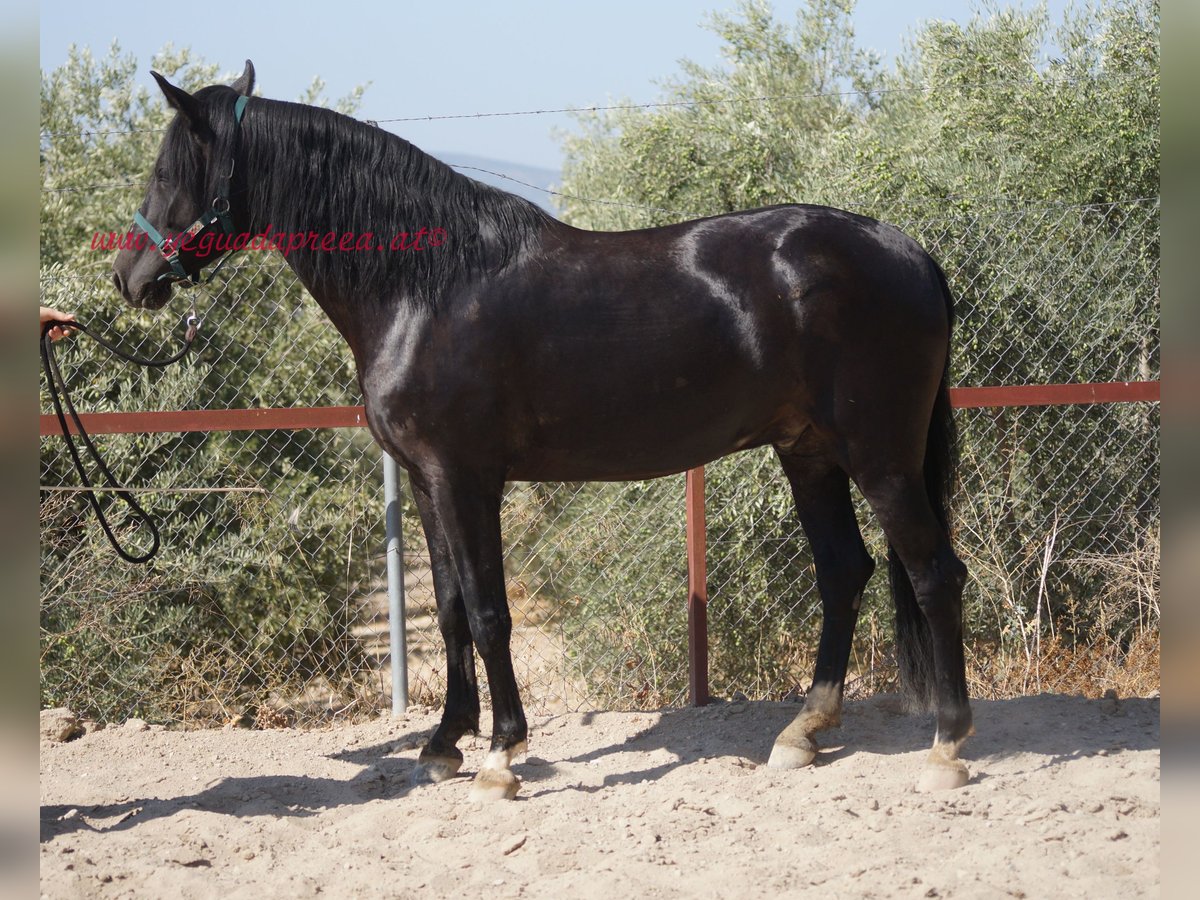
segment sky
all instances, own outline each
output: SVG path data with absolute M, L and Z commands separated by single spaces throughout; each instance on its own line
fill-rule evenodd
M 63 64 L 72 43 L 104 56 L 114 39 L 138 60 L 140 83 L 154 88 L 148 70 L 151 56 L 170 42 L 219 65 L 232 76 L 240 73 L 245 58 L 254 60 L 260 94 L 277 99 L 296 100 L 317 75 L 325 79 L 330 100 L 346 95 L 358 84 L 368 84 L 357 118 L 377 120 L 591 106 L 623 101 L 652 102 L 660 96 L 659 84 L 677 74 L 683 57 L 710 67 L 720 62 L 718 38 L 702 27 L 706 11 L 733 9 L 735 0 L 618 0 L 578 3 L 525 0 L 415 3 L 252 3 L 231 7 L 224 4 L 42 3 L 40 21 L 40 65 L 46 71 Z M 564 114 L 381 123 L 430 153 L 458 152 L 558 170 L 563 156 L 556 132 L 574 130 L 574 118 Z M 930 19 L 969 20 L 975 5 L 964 0 L 859 0 L 854 17 L 858 46 L 879 51 L 887 64 L 895 60 L 918 23 Z M 792 22 L 802 0 L 774 0 L 777 17 Z M 1052 21 L 1060 20 L 1069 0 L 1048 0 Z M 1032 7 L 1035 0 L 1007 0 L 1006 5 Z

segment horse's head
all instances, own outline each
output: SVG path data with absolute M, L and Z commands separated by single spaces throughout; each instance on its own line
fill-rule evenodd
M 133 245 L 121 250 L 113 265 L 113 281 L 118 291 L 132 306 L 159 309 L 170 299 L 173 282 L 186 280 L 197 281 L 202 268 L 222 256 L 212 251 L 214 231 L 233 232 L 233 223 L 245 219 L 233 190 L 234 161 L 237 151 L 241 112 L 254 87 L 254 67 L 248 59 L 243 73 L 231 86 L 213 85 L 191 94 L 173 85 L 157 72 L 152 72 L 169 105 L 177 111 L 160 148 L 142 205 L 135 217 L 135 227 L 146 234 Z

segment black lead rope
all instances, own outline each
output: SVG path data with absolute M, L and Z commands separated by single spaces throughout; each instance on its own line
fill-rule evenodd
M 87 334 L 112 353 L 125 360 L 145 367 L 162 368 L 181 360 L 191 348 L 201 323 L 194 312 L 187 317 L 187 329 L 184 345 L 180 351 L 166 358 L 149 359 L 128 353 L 91 330 L 82 322 L 49 322 L 43 327 L 40 349 L 51 397 L 63 436 L 90 503 L 107 538 L 118 554 L 129 563 L 148 563 L 156 554 L 160 546 L 160 535 L 157 527 L 148 513 L 118 481 L 101 457 L 97 448 L 85 429 L 75 408 L 55 356 L 54 344 L 49 333 L 53 327 L 69 327 Z M 63 407 L 64 403 L 76 430 L 86 447 L 91 458 L 117 496 L 150 531 L 153 545 L 143 553 L 132 553 L 122 547 L 111 527 L 73 439 Z

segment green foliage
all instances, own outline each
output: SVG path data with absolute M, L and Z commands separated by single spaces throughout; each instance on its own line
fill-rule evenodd
M 671 105 L 655 110 L 628 109 L 580 114 L 581 133 L 565 138 L 564 218 L 581 227 L 611 229 L 640 227 L 678 221 L 680 214 L 707 215 L 795 199 L 805 183 L 805 173 L 820 167 L 833 137 L 865 116 L 868 107 L 837 92 L 847 89 L 869 91 L 881 83 L 877 60 L 854 48 L 848 19 L 849 2 L 826 0 L 802 10 L 792 29 L 774 22 L 766 3 L 743 3 L 740 17 L 712 15 L 709 25 L 723 39 L 729 68 L 706 68 L 684 61 L 682 79 L 668 83 L 663 102 Z M 655 207 L 660 210 L 595 204 L 590 198 Z
M 1045 10 L 986 8 L 964 23 L 933 21 L 923 27 L 891 70 L 854 46 L 850 1 L 810 0 L 790 26 L 776 21 L 766 3 L 746 0 L 734 16 L 712 16 L 710 26 L 724 39 L 725 66 L 709 69 L 686 62 L 656 108 L 584 113 L 578 133 L 565 138 L 565 218 L 577 226 L 604 229 L 635 228 L 774 203 L 799 202 L 839 206 L 894 222 L 922 242 L 944 266 L 959 303 L 953 382 L 968 385 L 1147 379 L 1158 373 L 1159 10 L 1157 0 L 1116 0 L 1074 11 L 1053 31 Z M 976 574 L 969 593 L 969 626 L 982 641 L 1026 640 L 1035 608 L 1054 599 L 1060 620 L 1039 619 L 1081 641 L 1094 637 L 1098 623 L 1118 638 L 1131 620 L 1089 612 L 1088 602 L 1104 590 L 1095 569 L 1074 561 L 1142 545 L 1157 526 L 1157 418 L 1136 407 L 963 415 L 963 487 L 958 545 Z M 807 548 L 797 534 L 786 485 L 769 451 L 757 451 L 710 467 L 709 518 L 713 682 L 780 695 L 802 680 L 816 632 L 815 600 Z M 603 596 L 588 611 L 635 631 L 660 627 L 657 608 L 642 614 L 646 628 L 631 623 L 645 571 L 624 579 L 605 569 Z M 867 635 L 880 634 L 886 579 L 876 576 L 866 599 Z M 876 531 L 867 531 L 872 554 L 881 560 L 886 549 Z M 1047 540 L 1060 564 L 1047 570 L 1042 563 Z M 598 658 L 612 651 L 595 640 L 582 651 Z
M 80 495 L 42 494 L 42 635 L 43 703 L 64 703 L 106 718 L 135 713 L 165 721 L 228 712 L 288 691 L 319 673 L 343 699 L 365 668 L 360 642 L 349 633 L 360 615 L 356 600 L 374 573 L 360 523 L 381 519 L 376 481 L 378 456 L 362 431 L 120 435 L 98 439 L 103 455 L 127 485 L 158 490 L 139 497 L 161 527 L 164 549 L 146 570 L 132 569 L 114 557 Z M 91 251 L 91 233 L 126 230 L 170 115 L 160 96 L 133 85 L 137 63 L 114 46 L 103 60 L 74 48 L 64 66 L 43 75 L 41 152 L 43 183 L 41 302 L 76 314 L 105 335 L 141 336 L 127 347 L 152 356 L 178 345 L 175 316 L 124 309 L 109 282 L 112 254 Z M 181 363 L 159 371 L 126 365 L 83 337 L 56 345 L 76 405 L 85 411 L 344 405 L 360 403 L 351 359 L 339 336 L 279 258 L 246 252 L 198 302 L 206 322 L 193 352 Z M 219 69 L 168 47 L 150 65 L 190 90 L 216 81 Z M 78 483 L 61 438 L 42 441 L 42 484 L 54 486 Z M 149 543 L 109 495 L 104 500 L 125 540 L 139 549 Z M 338 106 L 351 113 L 362 93 L 360 88 Z M 318 80 L 304 99 L 318 101 L 323 87 Z
M 930 22 L 890 72 L 854 46 L 849 1 L 812 0 L 790 29 L 774 21 L 764 2 L 743 2 L 739 18 L 715 16 L 710 24 L 725 42 L 726 68 L 708 69 L 684 62 L 682 80 L 667 84 L 664 107 L 581 113 L 579 134 L 566 137 L 565 218 L 586 228 L 638 227 L 675 220 L 678 211 L 711 214 L 779 202 L 823 202 L 857 209 L 890 208 L 902 201 L 954 200 L 954 207 L 1000 196 L 1070 203 L 1102 203 L 1158 195 L 1158 4 L 1152 0 L 1121 0 L 1070 15 L 1053 34 L 1043 8 L 977 14 L 968 23 Z M 593 204 L 590 197 L 668 208 L 668 212 Z M 1043 60 L 1040 49 L 1052 36 L 1062 55 Z

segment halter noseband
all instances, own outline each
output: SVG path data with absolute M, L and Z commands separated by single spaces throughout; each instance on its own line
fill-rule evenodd
M 208 209 L 186 229 L 172 239 L 165 238 L 142 214 L 140 210 L 135 212 L 134 225 L 146 234 L 153 245 L 170 265 L 171 271 L 160 275 L 158 279 L 172 282 L 189 281 L 193 284 L 200 284 L 203 265 L 193 274 L 189 274 L 184 267 L 180 258 L 181 250 L 192 241 L 198 241 L 202 235 L 218 227 L 226 236 L 232 236 L 234 232 L 230 211 L 229 195 L 240 135 L 240 125 L 249 96 L 239 96 L 235 104 L 235 126 L 232 157 L 228 174 L 223 177 L 216 196 Z M 209 282 L 219 269 L 219 265 L 208 277 Z M 230 251 L 226 250 L 223 255 L 226 259 Z

